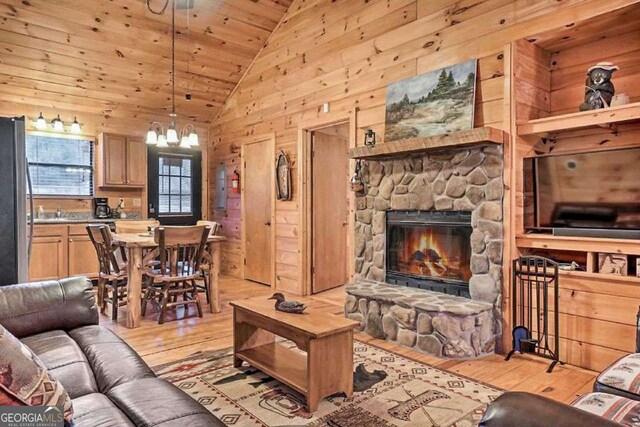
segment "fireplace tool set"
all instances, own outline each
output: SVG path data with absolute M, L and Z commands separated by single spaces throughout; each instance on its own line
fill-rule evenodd
M 553 360 L 546 372 L 551 373 L 556 364 L 564 364 L 559 359 L 559 319 L 558 300 L 559 296 L 558 287 L 558 264 L 546 258 L 537 256 L 526 256 L 517 258 L 513 262 L 512 293 L 513 321 L 515 325 L 513 332 L 513 348 L 505 358 L 506 362 L 516 353 L 531 353 Z M 554 337 L 550 339 L 550 322 L 549 315 L 551 298 L 553 298 L 553 314 L 552 318 Z M 551 296 L 550 290 L 551 286 L 553 291 Z

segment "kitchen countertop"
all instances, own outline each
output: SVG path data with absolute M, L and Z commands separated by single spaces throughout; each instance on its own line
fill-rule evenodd
M 107 218 L 65 218 L 58 218 L 34 219 L 34 225 L 49 224 L 73 224 L 106 223 L 114 223 L 116 220 L 121 221 L 130 221 L 141 220 L 138 218 L 127 218 L 123 219 Z

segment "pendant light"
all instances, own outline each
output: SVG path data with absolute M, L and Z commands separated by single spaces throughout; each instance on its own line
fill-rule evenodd
M 176 127 L 175 86 L 175 37 L 176 33 L 175 26 L 175 13 L 176 9 L 175 0 L 166 0 L 165 4 L 160 11 L 154 11 L 149 4 L 151 0 L 147 0 L 147 7 L 153 14 L 160 15 L 164 14 L 169 2 L 172 1 L 171 34 L 171 51 L 172 55 L 171 62 L 171 71 L 172 103 L 170 118 L 170 122 L 166 129 L 166 135 L 164 132 L 164 128 L 160 123 L 153 121 L 147 133 L 146 143 L 149 145 L 156 145 L 159 147 L 178 146 L 182 148 L 188 148 L 198 146 L 198 137 L 192 124 L 185 125 L 179 138 Z M 186 130 L 191 125 L 192 131 L 186 135 Z

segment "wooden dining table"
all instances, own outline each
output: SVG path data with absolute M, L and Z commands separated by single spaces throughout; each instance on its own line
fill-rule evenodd
M 127 272 L 128 276 L 127 285 L 126 328 L 138 328 L 141 323 L 141 301 L 143 274 L 143 251 L 158 247 L 154 237 L 148 234 L 134 233 L 121 233 L 112 235 L 114 243 L 125 248 L 127 253 Z M 206 249 L 210 257 L 210 265 L 208 271 L 208 281 L 209 305 L 211 313 L 219 313 L 221 309 L 219 295 L 219 277 L 221 253 L 220 248 L 221 242 L 227 240 L 222 236 L 208 236 Z

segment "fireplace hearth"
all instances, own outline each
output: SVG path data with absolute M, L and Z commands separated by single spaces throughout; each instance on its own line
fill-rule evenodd
M 454 211 L 406 211 L 392 210 L 386 212 L 386 283 L 417 288 L 470 298 L 469 281 L 472 275 L 471 266 L 471 213 Z

